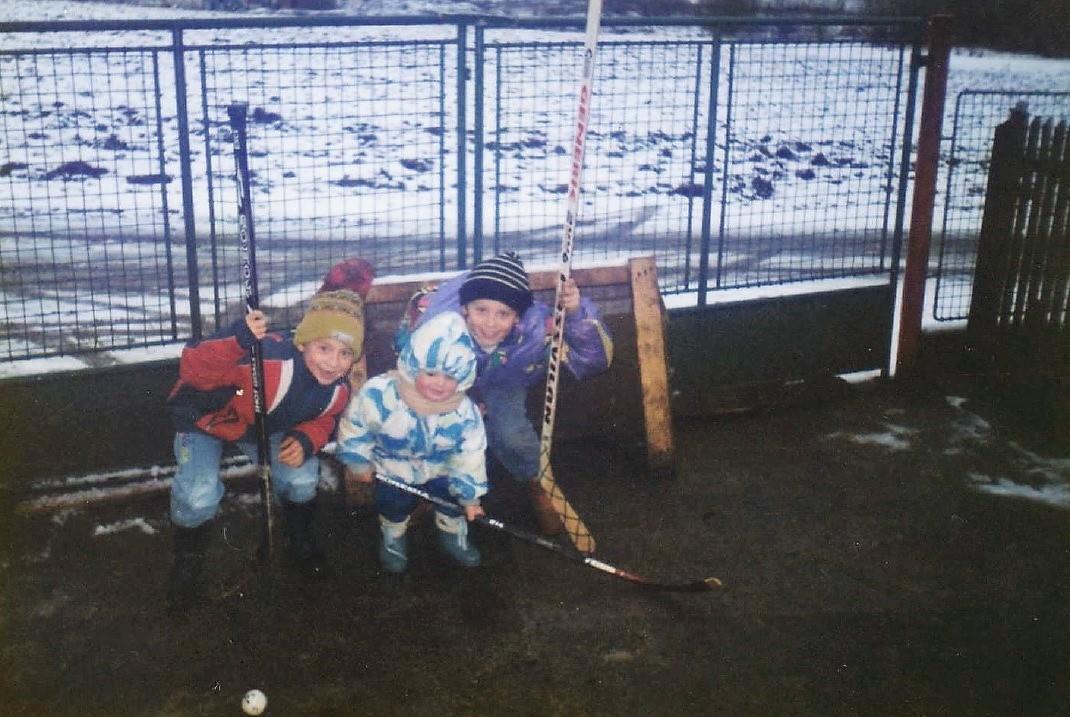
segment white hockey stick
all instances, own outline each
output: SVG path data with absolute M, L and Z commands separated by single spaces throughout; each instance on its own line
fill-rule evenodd
M 576 218 L 578 212 L 586 137 L 590 114 L 592 86 L 602 7 L 602 0 L 589 0 L 586 22 L 583 73 L 579 94 L 573 146 L 571 155 L 565 219 L 561 248 L 561 263 L 556 285 L 551 344 L 541 431 L 539 483 L 548 495 L 555 510 L 562 516 L 569 538 L 581 552 L 588 554 L 594 551 L 594 541 L 586 527 L 564 497 L 553 478 L 550 466 L 550 459 L 555 419 L 560 366 L 564 347 L 564 326 L 565 312 L 562 300 L 563 287 L 570 277 Z

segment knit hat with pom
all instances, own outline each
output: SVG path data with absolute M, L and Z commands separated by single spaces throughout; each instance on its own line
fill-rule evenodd
M 457 392 L 464 391 L 475 382 L 477 367 L 473 341 L 468 332 L 463 318 L 455 312 L 446 311 L 428 320 L 414 331 L 408 343 L 402 350 L 398 359 L 398 371 L 411 383 L 421 371 L 434 371 L 443 373 L 458 382 Z
M 362 299 L 366 300 L 375 275 L 372 265 L 363 259 L 355 258 L 349 258 L 332 266 L 325 276 L 319 292 L 346 290 L 359 294 Z
M 506 252 L 478 264 L 471 270 L 459 289 L 460 302 L 463 306 L 477 299 L 492 299 L 505 304 L 522 316 L 532 304 L 533 300 L 527 275 L 521 261 L 515 252 Z

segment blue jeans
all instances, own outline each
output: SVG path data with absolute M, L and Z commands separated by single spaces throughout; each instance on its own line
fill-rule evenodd
M 175 525 L 190 528 L 199 526 L 215 516 L 225 490 L 219 476 L 221 459 L 226 442 L 201 432 L 176 433 L 174 441 L 174 451 L 177 463 L 177 470 L 172 482 L 170 496 L 170 516 Z M 277 459 L 279 446 L 284 434 L 279 433 L 269 436 L 271 463 L 272 488 L 275 498 L 293 503 L 306 503 L 314 497 L 319 477 L 319 461 L 315 455 L 307 457 L 301 466 L 294 468 L 280 463 Z M 257 447 L 254 442 L 242 441 L 235 444 L 253 463 L 257 464 Z
M 484 421 L 489 449 L 515 479 L 524 482 L 536 479 L 539 471 L 540 440 L 527 416 L 526 408 L 527 388 L 522 386 L 488 386 L 479 388 L 486 410 Z
M 375 485 L 375 500 L 378 513 L 392 523 L 400 523 L 409 517 L 417 506 L 419 497 L 378 480 Z M 439 498 L 452 502 L 454 501 L 448 490 L 448 478 L 441 476 L 419 486 L 419 488 Z M 459 516 L 461 511 L 434 505 L 435 510 L 451 517 Z

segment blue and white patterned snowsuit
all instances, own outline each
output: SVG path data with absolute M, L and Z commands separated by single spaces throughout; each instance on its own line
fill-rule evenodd
M 415 331 L 409 344 L 399 357 L 398 370 L 369 379 L 351 402 L 340 422 L 338 432 L 338 457 L 349 467 L 358 471 L 371 467 L 378 473 L 424 489 L 436 495 L 463 505 L 475 505 L 487 491 L 485 460 L 486 437 L 482 418 L 476 405 L 463 394 L 455 409 L 429 415 L 418 412 L 406 403 L 399 387 L 399 381 L 413 380 L 421 370 L 441 371 L 458 381 L 458 391 L 462 392 L 475 381 L 476 367 L 472 341 L 460 316 L 445 316 L 425 331 Z M 403 523 L 418 503 L 416 497 L 380 482 L 376 486 L 376 502 L 381 518 L 393 523 Z M 437 508 L 445 516 L 455 517 L 460 513 Z

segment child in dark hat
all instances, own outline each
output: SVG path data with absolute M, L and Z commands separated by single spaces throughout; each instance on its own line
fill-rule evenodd
M 174 530 L 174 559 L 167 592 L 172 611 L 184 611 L 196 597 L 196 583 L 203 566 L 211 520 L 216 514 L 225 491 L 218 475 L 224 447 L 233 443 L 255 463 L 258 454 L 252 393 L 251 348 L 259 340 L 263 359 L 267 432 L 269 436 L 273 493 L 282 505 L 290 540 L 290 553 L 303 573 L 309 576 L 321 575 L 326 568 L 322 554 L 312 543 L 310 529 L 319 474 L 317 453 L 330 439 L 351 395 L 349 370 L 363 352 L 364 328 L 363 304 L 373 276 L 371 266 L 361 260 L 349 260 L 331 269 L 324 287 L 314 295 L 292 338 L 269 332 L 264 312 L 256 310 L 209 338 L 185 346 L 179 363 L 179 378 L 167 401 L 176 430 L 174 449 L 178 467 L 170 491 L 170 513 Z
M 517 254 L 510 251 L 477 264 L 471 271 L 448 280 L 435 291 L 421 295 L 403 318 L 396 340 L 399 350 L 405 345 L 409 330 L 446 311 L 461 313 L 476 344 L 478 376 L 470 395 L 483 407 L 489 449 L 515 479 L 528 483 L 533 507 L 541 531 L 546 534 L 560 533 L 564 527 L 538 482 L 540 440 L 526 414 L 526 400 L 529 387 L 546 379 L 552 329 L 552 310 L 544 303 L 534 301 L 524 266 Z M 606 371 L 612 359 L 612 341 L 593 302 L 581 296 L 574 279 L 564 284 L 562 299 L 565 311 L 564 332 L 565 348 L 563 362 L 578 380 Z

